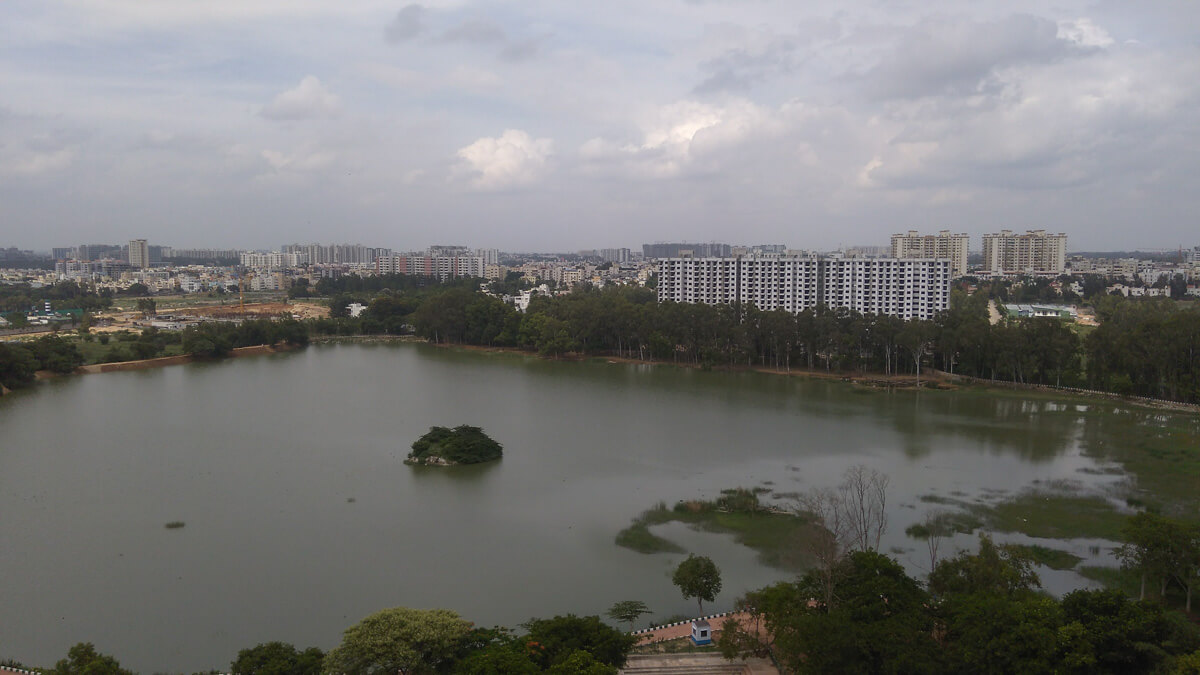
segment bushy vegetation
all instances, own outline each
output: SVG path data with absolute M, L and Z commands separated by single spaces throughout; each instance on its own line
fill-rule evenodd
M 184 353 L 195 356 L 208 357 L 226 356 L 233 348 L 262 345 L 274 345 L 282 343 L 293 345 L 306 345 L 309 339 L 309 330 L 303 323 L 290 319 L 271 320 L 267 319 L 244 320 L 240 323 L 208 322 L 186 328 L 182 336 L 182 346 Z
M 502 445 L 486 435 L 480 427 L 461 425 L 452 429 L 445 427 L 435 426 L 413 443 L 406 462 L 416 464 L 437 463 L 460 464 L 472 464 L 498 460 L 502 455 Z
M 962 673 L 1136 673 L 1169 672 L 1194 658 L 1200 646 L 1200 629 L 1157 605 L 1133 600 L 1117 590 L 1075 590 L 1059 600 L 1040 592 L 1040 581 L 1018 549 L 997 546 L 983 536 L 978 553 L 964 553 L 939 563 L 924 587 L 891 558 L 872 551 L 852 551 L 839 559 L 830 577 L 815 569 L 795 582 L 780 583 L 747 594 L 737 605 L 751 613 L 750 627 L 762 627 L 761 633 L 730 621 L 720 635 L 719 646 L 727 656 L 772 654 L 790 673 L 849 672 Z M 825 593 L 832 579 L 834 593 Z

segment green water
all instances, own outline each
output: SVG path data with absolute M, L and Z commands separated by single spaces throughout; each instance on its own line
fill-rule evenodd
M 971 394 L 867 391 L 838 382 L 595 362 L 573 363 L 400 344 L 315 346 L 293 353 L 144 371 L 65 378 L 0 400 L 0 656 L 49 667 L 75 642 L 90 641 L 139 672 L 226 669 L 238 650 L 271 639 L 330 649 L 347 626 L 384 606 L 446 607 L 481 625 L 513 625 L 536 615 L 601 613 L 616 600 L 642 599 L 661 617 L 694 610 L 669 582 L 679 554 L 642 555 L 614 546 L 613 537 L 635 516 L 658 501 L 714 497 L 724 487 L 766 485 L 782 493 L 835 484 L 846 467 L 862 462 L 890 475 L 891 522 L 886 543 L 918 575 L 926 553 L 902 532 L 931 506 L 917 498 L 931 493 L 993 499 L 1054 480 L 1101 493 L 1125 478 L 1081 452 L 1085 416 L 1071 403 Z M 418 469 L 401 464 L 411 442 L 433 425 L 479 425 L 506 448 L 503 461 L 487 466 Z M 725 609 L 744 591 L 787 577 L 726 536 L 694 532 L 676 523 L 660 531 L 692 551 L 712 556 L 726 579 L 714 609 Z M 1072 572 L 1043 572 L 1049 588 L 1060 591 L 1087 583 Z

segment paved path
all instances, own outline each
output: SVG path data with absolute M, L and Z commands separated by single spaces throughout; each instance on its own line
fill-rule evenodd
M 687 637 L 691 635 L 691 622 L 687 621 L 681 624 L 659 628 L 639 635 L 639 645 Z M 708 620 L 714 632 L 719 632 L 725 621 L 730 618 L 734 618 L 741 622 L 748 620 L 750 614 L 743 612 L 715 618 Z

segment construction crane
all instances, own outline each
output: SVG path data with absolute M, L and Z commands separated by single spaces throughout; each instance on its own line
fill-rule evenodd
M 239 299 L 239 314 L 244 316 L 245 312 L 244 305 L 244 285 L 247 278 L 248 277 L 252 279 L 254 275 L 252 271 L 243 267 L 241 271 L 238 275 Z

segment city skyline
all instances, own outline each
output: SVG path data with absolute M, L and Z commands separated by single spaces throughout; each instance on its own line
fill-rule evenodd
M 284 241 L 356 241 L 403 250 L 445 240 L 508 250 L 568 251 L 660 241 L 780 242 L 805 249 L 886 244 L 895 231 L 965 231 L 974 242 L 1000 229 L 1068 231 L 1072 250 L 1151 250 L 1194 246 L 1200 124 L 1194 111 L 1200 94 L 1200 7 L 1186 2 L 1089 2 L 921 3 L 922 11 L 864 3 L 682 2 L 586 9 L 553 3 L 239 3 L 36 2 L 17 0 L 0 8 L 0 233 L 6 245 L 37 249 L 142 238 L 179 247 L 275 249 Z

